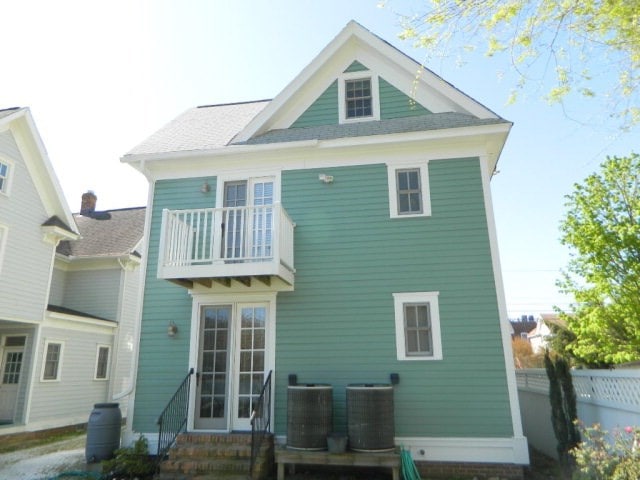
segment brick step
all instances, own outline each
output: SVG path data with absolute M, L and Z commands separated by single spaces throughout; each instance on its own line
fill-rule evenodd
M 160 465 L 160 472 L 156 479 L 163 480 L 207 480 L 211 479 L 230 480 L 248 480 L 251 460 L 251 435 L 243 434 L 232 434 L 226 435 L 187 433 L 179 436 L 174 447 L 169 450 L 168 456 Z M 257 458 L 254 473 L 256 478 L 264 478 L 273 468 L 273 436 L 269 435 L 264 440 Z
M 185 444 L 224 444 L 247 445 L 251 445 L 251 433 L 223 434 L 217 435 L 213 434 L 187 433 L 183 433 L 178 436 L 176 440 L 176 445 Z
M 186 444 L 182 443 L 177 445 L 169 451 L 169 458 L 182 458 L 186 457 L 193 458 L 209 458 L 214 457 L 223 459 L 230 458 L 241 458 L 246 459 L 250 458 L 251 452 L 251 445 L 219 444 L 192 443 Z
M 250 465 L 246 459 L 222 459 L 218 458 L 212 459 L 201 459 L 189 458 L 173 459 L 169 458 L 162 463 L 161 468 L 161 472 L 183 474 L 194 476 L 203 474 L 224 473 L 248 474 Z

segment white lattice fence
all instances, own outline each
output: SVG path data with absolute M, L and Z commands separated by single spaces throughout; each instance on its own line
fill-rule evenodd
M 588 425 L 599 423 L 603 429 L 612 432 L 629 425 L 640 426 L 640 369 L 630 369 L 628 370 L 572 370 L 573 383 L 577 398 L 578 415 L 583 424 Z M 551 423 L 551 414 L 549 398 L 549 383 L 545 369 L 515 370 L 520 400 L 520 406 L 524 432 L 530 444 L 539 450 L 555 457 L 555 440 Z
M 636 370 L 621 370 L 609 371 L 587 370 L 577 370 L 572 372 L 574 388 L 579 401 L 582 401 L 610 406 L 620 406 L 635 407 L 637 411 L 640 411 L 640 371 Z

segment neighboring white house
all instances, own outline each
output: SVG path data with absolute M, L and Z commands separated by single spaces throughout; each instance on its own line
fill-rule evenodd
M 547 347 L 549 338 L 553 333 L 551 327 L 553 325 L 563 328 L 566 328 L 566 323 L 555 314 L 551 313 L 547 314 L 541 314 L 537 317 L 535 328 L 528 333 L 527 337 L 531 345 L 533 353 L 543 353 Z
M 95 213 L 95 194 L 84 194 L 83 201 L 93 202 L 94 209 L 74 216 L 67 205 L 28 107 L 0 110 L 0 427 L 0 435 L 86 423 L 94 403 L 113 401 L 114 395 L 127 394 L 131 381 L 131 364 L 134 356 L 135 314 L 138 307 L 139 253 L 144 225 L 144 208 Z

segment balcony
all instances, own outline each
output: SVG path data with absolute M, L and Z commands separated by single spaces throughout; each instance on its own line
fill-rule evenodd
M 159 249 L 158 278 L 166 279 L 190 288 L 196 283 L 210 287 L 215 282 L 230 287 L 232 279 L 251 287 L 252 278 L 270 286 L 272 278 L 278 278 L 291 287 L 294 283 L 293 234 L 295 225 L 280 204 L 263 206 L 195 209 L 191 210 L 163 210 L 162 226 Z

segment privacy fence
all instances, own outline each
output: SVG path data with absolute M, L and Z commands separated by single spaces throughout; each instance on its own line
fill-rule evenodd
M 584 425 L 599 423 L 606 431 L 613 432 L 628 426 L 640 426 L 640 369 L 621 369 L 619 370 L 572 370 L 573 383 L 577 398 L 578 418 Z M 524 433 L 530 445 L 549 456 L 556 458 L 556 442 L 551 421 L 551 410 L 549 398 L 549 383 L 545 369 L 516 370 L 516 374 Z

